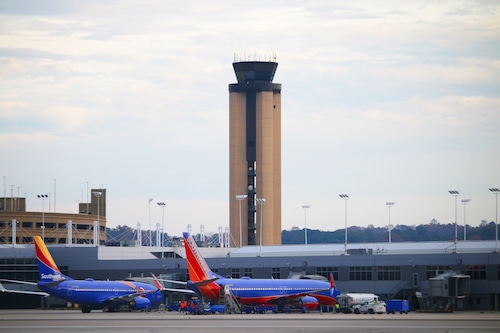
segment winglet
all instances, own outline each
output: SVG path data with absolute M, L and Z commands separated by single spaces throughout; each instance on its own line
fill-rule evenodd
M 330 271 L 329 276 L 330 288 L 333 289 L 331 288 L 335 289 L 335 284 L 333 276 L 333 273 L 331 272 Z
M 150 274 L 151 274 L 156 287 L 160 290 L 161 290 L 165 289 L 163 287 L 155 275 L 151 271 Z

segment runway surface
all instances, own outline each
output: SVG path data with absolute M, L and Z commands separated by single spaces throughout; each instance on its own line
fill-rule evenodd
M 227 332 L 263 333 L 306 332 L 316 333 L 331 332 L 406 332 L 410 333 L 449 332 L 465 332 L 469 333 L 492 332 L 500 332 L 500 312 L 411 313 L 390 315 L 386 314 L 378 315 L 318 313 L 266 314 L 231 314 L 223 315 L 219 314 L 200 316 L 185 315 L 177 312 L 123 313 L 104 313 L 96 310 L 87 315 L 75 310 L 0 310 L 0 333 L 18 333 L 25 332 L 48 333 L 83 333 L 90 332 L 111 333 L 146 332 L 150 333 L 163 332 L 180 332 L 184 333 Z

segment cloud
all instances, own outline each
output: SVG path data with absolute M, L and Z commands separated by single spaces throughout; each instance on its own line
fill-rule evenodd
M 457 186 L 476 195 L 499 181 L 499 173 L 499 78 L 497 5 L 495 1 L 408 3 L 393 1 L 339 4 L 328 1 L 286 3 L 262 1 L 247 3 L 224 1 L 181 3 L 146 2 L 56 1 L 24 1 L 0 3 L 0 154 L 11 157 L 1 167 L 9 182 L 25 188 L 27 192 L 45 191 L 52 178 L 57 178 L 61 193 L 61 207 L 72 207 L 84 184 L 105 185 L 110 193 L 109 225 L 133 224 L 144 219 L 144 211 L 130 212 L 122 210 L 145 197 L 162 197 L 182 208 L 173 221 L 206 221 L 208 231 L 228 221 L 228 84 L 236 81 L 231 65 L 235 56 L 247 60 L 276 54 L 279 65 L 274 81 L 282 84 L 283 214 L 288 222 L 303 217 L 299 205 L 310 199 L 318 226 L 331 227 L 331 201 L 337 202 L 334 211 L 342 227 L 342 203 L 337 194 L 348 191 L 355 197 L 365 196 L 355 223 L 364 223 L 372 218 L 363 214 L 376 200 L 382 222 L 385 214 L 382 196 L 398 196 L 398 209 L 426 224 L 438 212 L 449 187 Z M 428 195 L 431 199 L 423 204 L 430 213 L 420 215 L 402 205 L 405 200 Z M 480 209 L 470 221 L 483 218 Z

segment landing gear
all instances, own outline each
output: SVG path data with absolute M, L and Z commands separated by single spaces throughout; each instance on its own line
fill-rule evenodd
M 91 311 L 91 307 L 87 305 L 84 305 L 82 308 L 82 313 L 90 313 Z

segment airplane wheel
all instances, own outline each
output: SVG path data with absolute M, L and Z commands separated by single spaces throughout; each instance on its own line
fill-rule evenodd
M 90 313 L 91 311 L 91 310 L 90 306 L 85 306 L 83 307 L 82 308 L 82 313 Z

